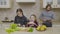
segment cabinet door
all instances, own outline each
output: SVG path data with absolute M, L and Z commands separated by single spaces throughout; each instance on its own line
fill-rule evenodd
M 53 0 L 53 5 L 52 6 L 53 8 L 57 8 L 57 0 Z
M 60 8 L 60 0 L 55 1 L 57 2 L 57 8 Z
M 53 5 L 53 0 L 43 0 L 43 8 L 45 8 L 47 4 L 49 4 Z
M 0 0 L 0 8 L 10 8 L 10 0 Z

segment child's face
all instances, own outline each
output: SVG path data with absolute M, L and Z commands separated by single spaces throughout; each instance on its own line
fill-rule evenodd
M 35 21 L 35 17 L 33 16 L 31 16 L 30 19 L 30 21 Z
M 48 6 L 47 9 L 49 12 L 51 10 L 50 6 Z
M 18 16 L 22 16 L 22 12 L 19 12 L 18 10 L 17 14 Z

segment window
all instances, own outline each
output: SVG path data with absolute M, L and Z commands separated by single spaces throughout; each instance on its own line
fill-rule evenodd
M 10 0 L 0 0 L 0 8 L 10 8 L 11 7 L 10 4 Z
M 60 4 L 60 0 L 57 0 L 58 4 Z
M 7 1 L 5 0 L 0 0 L 0 5 L 6 5 L 7 3 Z

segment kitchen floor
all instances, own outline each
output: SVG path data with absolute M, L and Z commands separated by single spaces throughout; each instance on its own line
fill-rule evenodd
M 55 24 L 57 23 L 53 24 L 53 27 L 49 28 L 46 29 L 48 30 L 40 32 L 35 30 L 33 30 L 35 31 L 31 33 L 29 32 L 15 32 L 11 34 L 60 34 L 60 23 Z M 10 23 L 3 23 L 2 26 L 3 24 L 2 28 L 0 23 L 0 34 L 8 34 L 5 32 L 5 28 L 9 27 Z

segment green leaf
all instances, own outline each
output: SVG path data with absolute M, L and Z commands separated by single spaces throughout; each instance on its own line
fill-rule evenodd
M 10 28 L 15 29 L 17 28 L 17 24 L 11 24 Z
M 18 27 L 14 30 L 16 31 L 20 31 L 22 29 Z
M 6 29 L 6 32 L 9 33 L 16 31 L 13 29 Z
M 29 32 L 33 32 L 33 28 L 31 26 L 28 31 Z

